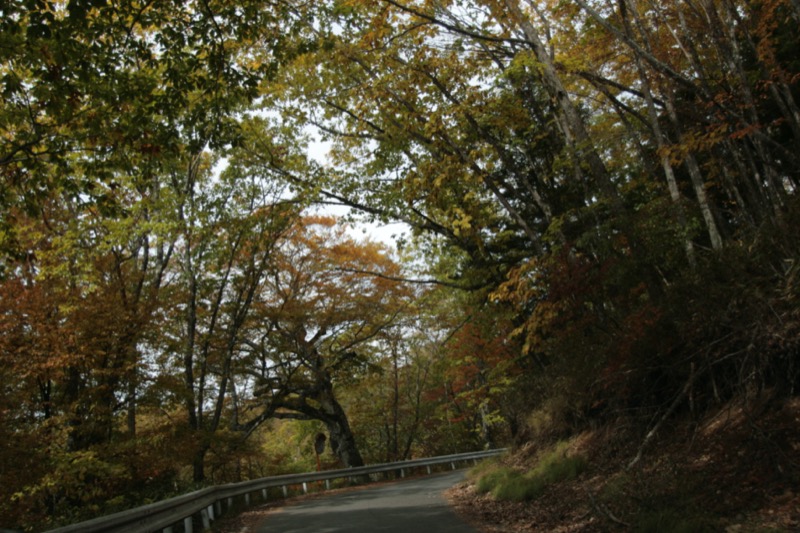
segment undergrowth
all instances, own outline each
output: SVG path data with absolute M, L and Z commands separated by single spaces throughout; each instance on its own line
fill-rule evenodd
M 677 472 L 662 469 L 644 474 L 640 471 L 637 476 L 630 472 L 622 472 L 608 480 L 598 497 L 606 508 L 616 509 L 629 507 L 629 514 L 626 518 L 629 522 L 630 531 L 641 533 L 699 533 L 720 531 L 720 524 L 718 518 L 714 513 L 696 504 L 694 500 L 703 491 L 697 479 Z M 635 502 L 635 506 L 630 508 L 630 502 Z
M 482 494 L 491 493 L 494 498 L 504 501 L 529 501 L 537 498 L 552 484 L 575 478 L 584 471 L 587 465 L 586 460 L 581 456 L 571 456 L 567 454 L 567 446 L 566 442 L 560 442 L 547 452 L 541 455 L 533 468 L 524 472 L 495 462 L 484 463 L 473 469 L 471 476 L 476 479 L 476 490 Z

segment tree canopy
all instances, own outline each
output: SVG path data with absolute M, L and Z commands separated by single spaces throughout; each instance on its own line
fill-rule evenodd
M 769 389 L 784 398 L 798 391 L 798 240 L 800 168 L 800 56 L 796 34 L 800 13 L 796 0 L 563 1 L 479 0 L 276 0 L 161 2 L 13 0 L 0 6 L 0 442 L 0 525 L 34 530 L 121 509 L 206 483 L 264 474 L 250 459 L 286 461 L 289 440 L 307 448 L 317 431 L 329 433 L 330 463 L 348 465 L 521 441 L 538 435 L 567 432 L 624 414 L 641 425 Z M 358 236 L 352 224 L 406 223 L 411 233 L 393 246 Z M 291 440 L 283 436 L 289 419 L 298 423 Z M 330 207 L 349 210 L 341 220 L 329 215 Z

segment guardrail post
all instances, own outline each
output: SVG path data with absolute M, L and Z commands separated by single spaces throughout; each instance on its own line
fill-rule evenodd
M 169 526 L 165 528 L 164 528 L 162 533 L 173 533 L 173 526 Z
M 330 483 L 330 479 L 327 479 L 325 480 L 326 490 L 330 490 L 331 486 Z
M 428 475 L 430 475 L 432 473 L 431 468 L 431 467 L 432 466 L 428 465 L 426 466 Z
M 285 498 L 288 497 L 288 490 L 286 485 L 283 485 L 282 488 L 283 494 Z
M 268 498 L 267 493 L 267 489 L 265 488 L 266 489 L 262 489 L 261 493 L 262 493 L 263 500 L 266 501 Z
M 233 506 L 233 499 L 234 498 L 230 497 L 228 498 L 227 499 L 227 510 L 230 510 Z
M 306 494 L 308 493 L 308 489 L 307 482 L 303 482 L 302 485 L 304 494 Z
M 405 478 L 405 469 L 401 468 L 400 471 L 400 476 L 401 478 Z
M 211 506 L 210 506 L 202 510 L 201 511 L 201 516 L 203 524 L 203 528 L 205 529 L 209 529 L 210 527 L 210 522 L 209 511 L 211 508 Z
M 451 469 L 454 470 L 456 469 L 456 466 L 454 461 L 452 462 L 451 463 Z
M 215 513 L 212 513 L 211 518 L 213 520 L 220 517 L 222 513 L 222 502 L 217 500 L 214 504 L 214 509 Z
M 250 502 L 251 498 L 250 497 L 250 493 L 246 493 L 245 496 L 245 504 L 246 506 L 250 506 Z
M 194 517 L 191 516 L 184 518 L 184 533 L 193 533 L 193 518 Z

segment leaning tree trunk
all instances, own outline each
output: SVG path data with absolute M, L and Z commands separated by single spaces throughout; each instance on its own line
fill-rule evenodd
M 319 397 L 322 420 L 328 430 L 331 449 L 341 462 L 344 467 L 356 467 L 365 465 L 363 459 L 359 451 L 345 412 L 334 396 L 331 384 L 327 383 Z

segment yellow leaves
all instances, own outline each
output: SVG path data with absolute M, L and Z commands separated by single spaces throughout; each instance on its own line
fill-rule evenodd
M 505 302 L 517 306 L 537 296 L 541 288 L 536 286 L 539 279 L 539 261 L 534 257 L 509 271 L 504 282 L 494 291 L 490 295 L 491 300 L 497 302 Z
M 394 29 L 386 23 L 385 17 L 379 15 L 374 17 L 370 26 L 370 30 L 365 33 L 362 37 L 362 42 L 372 48 L 380 48 L 387 39 L 393 33 Z
M 451 211 L 454 218 L 451 222 L 451 226 L 456 236 L 460 236 L 467 231 L 471 229 L 472 216 L 465 213 L 463 209 L 456 207 Z
M 491 301 L 508 303 L 524 315 L 524 310 L 532 308 L 522 324 L 512 331 L 510 338 L 522 338 L 522 352 L 526 354 L 545 351 L 546 347 L 546 340 L 554 325 L 559 319 L 566 305 L 564 301 L 547 298 L 548 290 L 547 283 L 541 262 L 535 257 L 508 272 L 506 279 L 490 296 Z
M 685 133 L 681 136 L 680 143 L 667 146 L 659 151 L 659 156 L 667 156 L 670 160 L 671 164 L 676 165 L 681 164 L 687 155 L 705 152 L 712 149 L 721 142 L 722 142 L 728 137 L 726 124 L 717 124 L 708 127 L 706 130 L 696 130 Z M 746 128 L 730 135 L 736 139 L 735 135 L 740 134 L 743 136 L 751 133 L 755 128 Z
M 525 77 L 533 73 L 537 75 L 541 71 L 542 63 L 538 61 L 535 55 L 532 51 L 525 50 L 516 54 L 508 67 L 504 72 L 503 75 L 512 79 Z
M 354 10 L 362 8 L 370 8 L 379 4 L 374 0 L 342 0 L 337 3 L 337 10 L 340 12 L 344 12 L 348 8 Z
M 294 311 L 319 324 L 327 322 L 369 321 L 376 318 L 375 310 L 405 296 L 407 291 L 397 279 L 400 275 L 400 267 L 395 262 L 389 249 L 383 244 L 370 241 L 357 241 L 346 234 L 345 227 L 332 217 L 313 215 L 304 218 L 294 226 L 284 242 L 274 254 L 275 270 L 279 272 L 266 288 L 267 292 L 275 293 L 270 299 L 275 302 L 284 301 L 294 306 Z M 388 310 L 384 308 L 378 315 Z
M 585 54 L 571 54 L 569 55 L 563 55 L 559 56 L 559 65 L 567 72 L 578 72 L 590 69 L 592 64 L 591 60 L 592 58 Z

